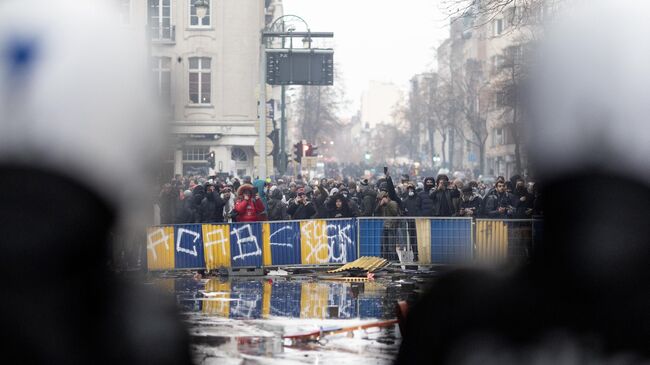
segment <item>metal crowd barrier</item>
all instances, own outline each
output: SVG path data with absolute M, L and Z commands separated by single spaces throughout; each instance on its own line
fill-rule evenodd
M 506 220 L 459 218 L 368 217 L 368 218 L 256 222 L 248 223 L 190 224 L 153 226 L 147 229 L 147 266 L 150 271 L 179 269 L 258 268 L 266 266 L 342 264 L 353 261 L 362 256 L 373 256 L 401 262 L 423 264 L 468 264 L 476 262 L 500 263 L 508 259 L 529 257 L 542 235 L 542 220 Z
M 149 270 L 198 269 L 236 268 L 287 265 L 300 265 L 340 263 L 342 264 L 356 260 L 358 251 L 357 244 L 356 223 L 354 219 L 314 219 L 316 220 L 209 224 L 189 224 L 156 226 L 147 228 L 147 263 Z

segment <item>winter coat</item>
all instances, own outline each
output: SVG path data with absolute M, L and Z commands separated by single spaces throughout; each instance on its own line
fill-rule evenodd
M 456 207 L 453 200 L 454 196 L 454 192 L 449 189 L 439 190 L 437 189 L 432 191 L 430 195 L 433 203 L 433 216 L 439 217 L 443 216 L 448 217 L 453 216 L 457 211 Z M 443 212 L 443 205 L 446 204 L 448 211 L 447 213 Z
M 360 216 L 366 217 L 370 217 L 374 215 L 375 210 L 377 202 L 376 201 L 377 197 L 377 193 L 369 187 L 366 187 L 362 194 L 361 207 L 361 212 Z
M 211 193 L 207 193 L 201 204 L 199 208 L 202 223 L 220 223 L 224 222 L 224 207 L 226 203 L 215 191 Z
M 381 205 L 378 203 L 375 209 L 375 216 L 380 217 L 395 217 L 399 216 L 399 206 L 395 201 L 389 200 L 385 205 Z M 387 219 L 384 223 L 384 228 L 397 228 L 399 224 L 399 220 L 393 220 Z
M 264 187 L 265 187 L 265 181 L 260 179 L 258 179 L 253 182 L 254 187 L 256 187 L 258 191 L 259 197 L 260 197 L 265 208 L 265 209 L 268 208 L 268 203 L 267 198 Z
M 175 222 L 177 224 L 189 223 L 193 223 L 193 202 L 191 197 L 179 202 L 179 204 L 176 215 Z
M 415 193 L 412 197 L 407 194 L 405 199 L 402 200 L 402 208 L 405 216 L 416 217 L 422 215 L 422 201 L 420 197 Z
M 253 198 L 246 200 L 242 198 L 241 200 L 237 201 L 234 208 L 237 213 L 237 217 L 236 218 L 237 222 L 255 222 L 259 220 L 259 215 L 263 213 L 265 209 L 261 199 L 257 198 Z
M 482 199 L 479 194 L 474 194 L 467 199 L 462 195 L 459 200 L 459 204 L 458 213 L 461 209 L 468 210 L 472 210 L 474 214 L 470 215 L 461 215 L 463 216 L 480 217 L 482 213 L 481 210 L 482 203 Z M 460 213 L 456 215 L 461 216 Z
M 282 201 L 283 197 L 282 193 L 278 188 L 272 192 L 269 202 L 268 200 L 268 219 L 272 221 L 283 220 L 289 219 L 287 211 L 287 205 Z
M 328 211 L 328 218 L 349 218 L 355 216 L 353 212 L 350 208 L 349 202 L 342 194 L 338 194 L 335 196 L 330 198 L 330 202 L 329 202 L 327 207 Z M 336 207 L 336 200 L 341 199 L 342 203 L 343 203 L 340 209 Z
M 485 202 L 485 210 L 484 215 L 490 218 L 509 218 L 512 213 L 512 203 L 513 199 L 511 194 L 507 192 L 500 194 L 495 191 L 487 196 L 486 195 Z M 499 207 L 508 208 L 502 213 L 498 211 Z
M 316 210 L 311 202 L 307 202 L 306 204 L 297 204 L 292 201 L 288 207 L 287 212 L 291 217 L 292 219 L 297 220 L 310 219 L 316 214 Z
M 201 221 L 200 205 L 205 197 L 206 196 L 205 189 L 202 185 L 198 185 L 193 188 L 192 193 L 191 201 L 192 201 L 191 207 L 192 215 L 191 223 L 200 223 Z
M 419 196 L 421 201 L 421 205 L 420 209 L 421 215 L 427 217 L 434 216 L 433 207 L 433 201 L 430 192 L 434 189 L 428 190 L 425 189 L 417 195 Z
M 321 219 L 329 217 L 329 210 L 327 206 L 329 203 L 329 195 L 326 189 L 320 185 L 318 186 L 319 194 L 316 198 L 315 197 L 312 201 L 314 205 L 314 209 L 316 210 L 315 218 Z
M 261 199 L 257 198 L 253 195 L 253 187 L 249 184 L 244 184 L 237 189 L 238 198 L 234 208 L 237 213 L 236 222 L 254 222 L 260 220 L 260 215 L 265 212 L 265 207 Z M 244 191 L 248 191 L 251 196 L 249 200 L 244 200 Z
M 160 219 L 161 224 L 170 224 L 174 223 L 175 218 L 176 208 L 178 197 L 178 193 L 173 189 L 168 192 L 161 192 L 159 197 Z
M 535 207 L 534 204 L 535 200 L 534 196 L 526 191 L 520 192 L 516 190 L 512 195 L 512 205 L 514 208 L 512 218 L 517 219 L 524 219 L 531 218 L 532 214 L 532 211 L 530 215 L 525 213 L 530 209 L 532 210 Z

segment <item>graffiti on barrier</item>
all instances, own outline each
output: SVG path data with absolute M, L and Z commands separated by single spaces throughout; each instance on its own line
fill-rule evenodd
M 293 248 L 293 239 L 297 233 L 293 229 L 292 225 L 289 224 L 274 231 L 270 236 L 270 245 L 273 246 L 286 247 Z M 274 240 L 274 237 L 281 232 L 285 232 L 282 236 L 281 235 Z M 287 231 L 292 231 L 290 232 L 286 232 Z
M 198 253 L 196 247 L 196 243 L 200 237 L 200 233 L 196 232 L 183 228 L 179 228 L 177 233 L 176 242 L 176 248 L 177 252 L 181 252 L 197 257 Z M 182 238 L 185 233 L 194 237 L 192 241 L 193 245 L 191 250 L 181 246 Z
M 305 223 L 301 225 L 301 232 L 304 242 L 304 246 L 306 250 L 305 255 L 304 263 L 347 262 L 347 250 L 349 245 L 353 245 L 353 241 L 351 235 L 352 223 L 342 224 L 328 224 L 324 221 L 313 220 Z
M 228 226 L 218 226 L 204 234 L 204 246 L 209 256 L 209 260 L 214 261 L 213 250 L 209 248 L 213 246 L 220 246 L 223 257 L 227 254 L 226 246 L 229 242 L 226 231 Z
M 233 227 L 231 235 L 235 235 L 236 239 L 235 242 L 237 246 L 239 254 L 231 258 L 234 260 L 242 260 L 247 257 L 254 256 L 260 256 L 262 253 L 257 237 L 254 234 L 252 228 L 250 224 L 246 224 L 238 228 Z M 246 247 L 250 247 L 253 249 L 244 250 L 245 245 Z
M 169 241 L 170 236 L 166 234 L 164 228 L 159 228 L 154 230 L 147 235 L 147 249 L 151 251 L 154 261 L 157 261 L 156 247 L 161 244 L 164 244 L 166 249 L 169 250 L 168 239 Z M 155 237 L 159 238 L 154 241 Z

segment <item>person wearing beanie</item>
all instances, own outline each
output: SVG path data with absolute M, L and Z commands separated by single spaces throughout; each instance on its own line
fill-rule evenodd
M 461 192 L 461 196 L 459 202 L 459 208 L 457 216 L 464 217 L 480 217 L 481 212 L 480 208 L 482 205 L 482 198 L 478 194 L 474 192 L 471 185 L 469 185 L 462 188 Z
M 426 177 L 423 182 L 423 190 L 419 194 L 422 203 L 421 208 L 421 215 L 431 217 L 429 216 L 434 216 L 433 207 L 433 202 L 432 198 L 430 194 L 435 187 L 435 181 L 433 177 Z

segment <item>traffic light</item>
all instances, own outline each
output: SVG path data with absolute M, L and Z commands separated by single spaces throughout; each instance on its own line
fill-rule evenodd
M 305 156 L 312 157 L 316 157 L 317 155 L 316 150 L 319 149 L 311 144 L 307 144 L 307 148 L 305 150 Z
M 297 142 L 299 143 L 294 144 L 294 161 L 298 162 L 299 164 L 302 160 L 303 152 L 303 146 L 302 142 Z
M 215 153 L 214 151 L 210 151 L 207 157 L 208 164 L 210 168 L 214 169 L 215 167 Z

